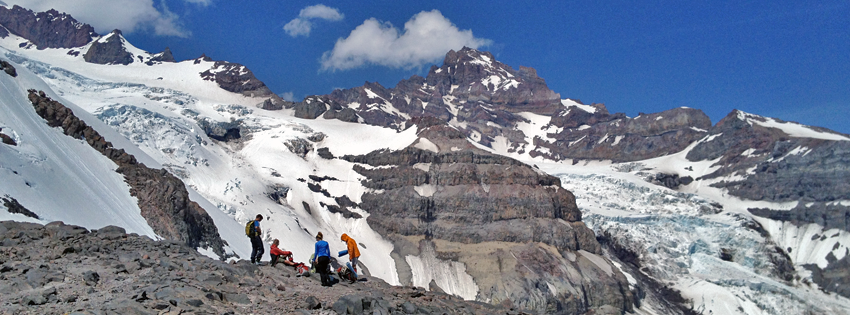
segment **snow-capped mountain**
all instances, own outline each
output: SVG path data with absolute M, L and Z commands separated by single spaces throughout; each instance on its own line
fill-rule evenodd
M 699 109 L 681 108 L 635 117 L 609 113 L 603 104 L 587 105 L 552 92 L 532 68 L 512 69 L 486 52 L 466 48 L 448 53 L 442 66 L 433 66 L 426 78 L 414 76 L 389 89 L 375 83 L 289 103 L 277 98 L 247 67 L 206 57 L 176 62 L 168 50 L 154 55 L 133 47 L 117 30 L 102 37 L 69 16 L 53 11 L 42 13 L 0 6 L 0 58 L 16 75 L 1 73 L 0 158 L 0 219 L 48 223 L 57 220 L 94 229 L 113 224 L 152 238 L 180 239 L 212 257 L 248 257 L 250 247 L 241 227 L 257 213 L 263 214 L 264 240 L 277 239 L 301 261 L 308 260 L 317 230 L 332 240 L 347 232 L 360 243 L 367 274 L 390 283 L 438 289 L 466 298 L 544 313 L 739 314 L 850 313 L 848 280 L 850 245 L 850 135 L 736 111 L 714 125 Z M 180 208 L 206 213 L 222 243 L 206 238 L 178 238 L 198 226 Z M 38 110 L 38 104 L 56 102 L 70 110 L 90 131 L 69 134 L 70 115 L 53 122 L 43 114 L 61 107 Z M 152 171 L 127 172 L 128 155 Z M 140 184 L 163 181 L 172 177 L 167 193 Z M 161 200 L 161 196 L 184 196 L 183 208 Z M 183 232 L 169 233 L 175 217 L 182 218 Z M 77 40 L 64 42 L 49 36 L 56 32 Z M 162 173 L 160 179 L 138 180 L 151 173 Z M 30 210 L 37 218 L 13 212 Z M 105 141 L 114 149 L 104 155 Z M 344 247 L 331 241 L 332 250 Z

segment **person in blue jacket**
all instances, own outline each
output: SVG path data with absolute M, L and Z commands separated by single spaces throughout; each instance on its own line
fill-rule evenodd
M 322 286 L 331 286 L 329 274 L 330 253 L 329 246 L 327 242 L 323 240 L 323 236 L 320 231 L 316 236 L 315 251 L 314 253 L 316 268 L 320 275 Z

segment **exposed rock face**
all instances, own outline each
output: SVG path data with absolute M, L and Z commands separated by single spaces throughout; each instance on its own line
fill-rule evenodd
M 845 179 L 850 178 L 850 141 L 837 141 L 791 136 L 779 129 L 764 126 L 758 123 L 770 119 L 737 111 L 733 111 L 716 125 L 710 133 L 715 136 L 709 141 L 700 142 L 686 157 L 692 161 L 720 159 L 718 164 L 720 168 L 702 178 L 715 178 L 733 174 L 745 175 L 752 168 L 752 174 L 747 175 L 743 181 L 721 182 L 714 186 L 727 188 L 730 194 L 753 200 L 783 201 L 806 200 L 821 202 L 837 200 L 850 200 L 850 183 Z M 829 134 L 835 133 L 822 128 L 812 127 L 814 131 L 819 131 Z M 769 120 L 784 123 L 774 119 Z
M 175 60 L 170 49 L 171 48 L 166 47 L 163 52 L 156 54 L 151 57 L 152 58 L 145 63 L 148 65 L 152 65 L 157 63 L 168 62 L 175 62 Z
M 341 282 L 330 288 L 321 287 L 317 276 L 300 277 L 290 266 L 255 266 L 244 262 L 228 264 L 205 257 L 183 244 L 170 241 L 156 241 L 133 234 L 126 234 L 122 228 L 111 226 L 89 231 L 84 228 L 55 222 L 42 226 L 38 224 L 2 221 L 0 226 L 0 303 L 8 313 L 62 314 L 78 312 L 96 313 L 157 314 L 187 313 L 208 314 L 290 314 L 302 312 L 373 314 L 526 314 L 503 307 L 466 301 L 450 295 L 409 287 L 393 287 L 378 279 L 354 283 Z
M 101 64 L 116 64 L 127 65 L 135 61 L 132 54 L 127 51 L 124 45 L 125 41 L 121 32 L 122 31 L 116 29 L 108 35 L 94 42 L 83 56 L 86 62 Z
M 130 194 L 138 198 L 142 215 L 157 234 L 163 238 L 180 241 L 194 248 L 210 248 L 221 257 L 225 258 L 224 247 L 227 243 L 221 239 L 212 218 L 196 203 L 190 200 L 185 186 L 178 178 L 164 170 L 151 169 L 137 162 L 135 158 L 121 149 L 116 149 L 95 130 L 76 117 L 70 109 L 46 96 L 43 92 L 30 91 L 29 98 L 38 114 L 52 127 L 62 127 L 65 134 L 76 139 L 83 139 L 93 148 L 120 166 L 116 172 L 123 174 L 131 188 Z
M 86 45 L 97 35 L 91 26 L 77 21 L 69 15 L 52 10 L 36 13 L 16 5 L 10 9 L 0 5 L 0 24 L 6 28 L 0 27 L 0 38 L 5 38 L 4 32 L 9 32 L 27 39 L 36 45 L 37 49 L 56 48 L 74 48 Z
M 419 123 L 419 140 L 409 147 L 399 151 L 380 151 L 361 156 L 343 156 L 345 160 L 356 163 L 354 170 L 365 177 L 363 185 L 374 190 L 364 194 L 358 207 L 368 212 L 369 226 L 395 243 L 397 264 L 401 270 L 412 270 L 409 260 L 426 261 L 422 264 L 437 264 L 441 261 L 463 262 L 478 287 L 477 299 L 546 313 L 619 312 L 631 310 L 634 300 L 624 276 L 600 256 L 601 249 L 592 232 L 583 224 L 573 194 L 561 187 L 560 180 L 515 160 L 478 149 L 468 142 L 462 132 L 433 118 L 414 119 Z M 554 291 L 547 287 L 547 282 L 558 288 Z
M 736 110 L 718 123 L 711 131 L 711 140 L 700 142 L 686 157 L 693 161 L 719 159 L 717 170 L 700 179 L 739 175 L 744 179 L 733 181 L 721 181 L 713 186 L 726 188 L 731 195 L 753 200 L 762 200 L 778 202 L 803 201 L 795 209 L 775 211 L 768 209 L 750 209 L 754 214 L 799 225 L 816 223 L 827 228 L 838 228 L 850 232 L 850 207 L 832 201 L 850 199 L 850 183 L 845 179 L 850 178 L 850 141 L 838 141 L 790 136 L 781 130 L 763 125 L 769 120 L 779 123 L 785 122 L 744 113 Z M 814 131 L 836 134 L 828 130 L 812 127 Z
M 823 288 L 828 288 L 828 291 L 835 292 L 844 297 L 850 297 L 850 283 L 846 282 L 850 273 L 850 252 L 847 252 L 843 258 L 839 260 L 831 253 L 827 257 L 829 264 L 826 268 L 822 269 L 815 265 L 803 265 L 803 267 L 811 271 L 813 281 Z
M 215 61 L 213 66 L 209 69 L 199 74 L 204 80 L 216 82 L 220 88 L 230 92 L 237 93 L 250 97 L 269 97 L 257 106 L 267 110 L 279 110 L 285 108 L 291 108 L 293 103 L 285 101 L 279 96 L 275 94 L 261 81 L 254 76 L 253 72 L 243 65 L 224 61 Z M 211 58 L 203 54 L 200 58 L 195 59 L 195 63 L 206 62 L 213 62 Z
M 13 77 L 17 77 L 17 73 L 15 67 L 10 64 L 6 61 L 0 60 L 0 70 L 2 70 L 7 74 Z
M 589 113 L 579 108 L 573 107 L 566 108 L 554 116 L 548 128 L 565 128 L 560 132 L 549 135 L 549 139 L 534 138 L 534 145 L 548 150 L 531 151 L 532 156 L 543 156 L 554 160 L 581 159 L 611 160 L 617 162 L 641 160 L 679 152 L 695 141 L 704 137 L 711 126 L 710 119 L 700 110 L 685 108 L 679 108 L 653 114 L 644 114 L 634 118 L 628 118 L 621 114 L 609 115 L 604 105 L 596 105 L 595 113 Z
M 17 144 L 15 140 L 9 136 L 1 132 L 0 133 L 0 140 L 2 140 L 2 143 L 9 145 L 16 146 Z M 0 131 L 2 131 L 2 128 L 0 128 Z
M 21 214 L 32 218 L 39 219 L 39 216 L 22 205 L 14 198 L 7 195 L 3 196 L 5 197 L 0 197 L 0 200 L 9 213 Z
M 660 185 L 675 190 L 681 185 L 687 185 L 693 182 L 693 178 L 689 176 L 681 177 L 677 174 L 670 174 L 658 173 L 654 176 L 647 180 L 654 184 Z

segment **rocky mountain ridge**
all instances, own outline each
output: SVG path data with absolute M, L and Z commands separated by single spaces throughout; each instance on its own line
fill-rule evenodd
M 460 130 L 470 139 L 486 146 L 505 145 L 508 152 L 555 160 L 584 159 L 610 160 L 617 162 L 641 160 L 681 151 L 691 143 L 705 136 L 711 125 L 709 118 L 699 110 L 683 108 L 631 118 L 621 113 L 610 115 L 603 104 L 585 105 L 575 100 L 561 99 L 559 94 L 549 89 L 533 68 L 521 67 L 517 70 L 496 60 L 490 53 L 468 48 L 448 52 L 441 67 L 433 66 L 425 79 L 415 75 L 389 89 L 377 83 L 367 83 L 361 87 L 334 91 L 327 95 L 307 97 L 304 101 L 292 104 L 298 117 L 313 119 L 319 117 L 390 127 L 400 129 L 413 117 L 431 116 L 447 122 Z
M 68 49 L 67 54 L 73 56 L 81 55 L 86 62 L 107 65 L 126 65 L 136 62 L 151 66 L 165 62 L 170 63 L 176 62 L 170 49 L 166 47 L 162 52 L 153 54 L 134 47 L 125 39 L 121 31 L 116 29 L 104 36 L 98 35 L 92 26 L 77 21 L 70 15 L 53 10 L 37 13 L 16 5 L 9 9 L 0 5 L 0 38 L 5 38 L 11 34 L 19 36 L 27 40 L 21 47 L 35 46 L 39 50 L 50 49 Z M 269 109 L 281 109 L 288 103 L 271 91 L 262 81 L 256 78 L 251 71 L 241 64 L 224 61 L 215 61 L 210 69 L 198 74 L 204 79 L 215 82 L 224 90 L 252 97 L 267 98 L 260 106 Z M 202 61 L 213 62 L 211 58 L 203 55 L 192 62 L 198 63 Z
M 0 6 L 0 38 L 5 38 L 9 33 L 29 39 L 37 49 L 58 48 L 72 48 L 81 47 L 89 43 L 98 35 L 90 25 L 78 22 L 69 15 L 53 10 L 37 13 L 16 5 L 10 9 L 4 6 Z

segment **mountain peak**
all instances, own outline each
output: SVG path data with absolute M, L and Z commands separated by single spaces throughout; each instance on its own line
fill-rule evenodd
M 97 64 L 118 64 L 127 65 L 133 62 L 134 60 L 133 54 L 130 53 L 125 45 L 126 41 L 123 37 L 122 32 L 116 28 L 110 33 L 94 41 L 89 49 L 84 56 L 84 61 Z
M 15 5 L 10 9 L 4 6 L 0 6 L 0 24 L 11 33 L 24 38 L 35 44 L 36 48 L 40 50 L 48 48 L 73 48 L 85 46 L 97 35 L 92 26 L 79 22 L 66 13 L 61 13 L 53 9 L 43 12 L 36 13 L 28 9 Z

